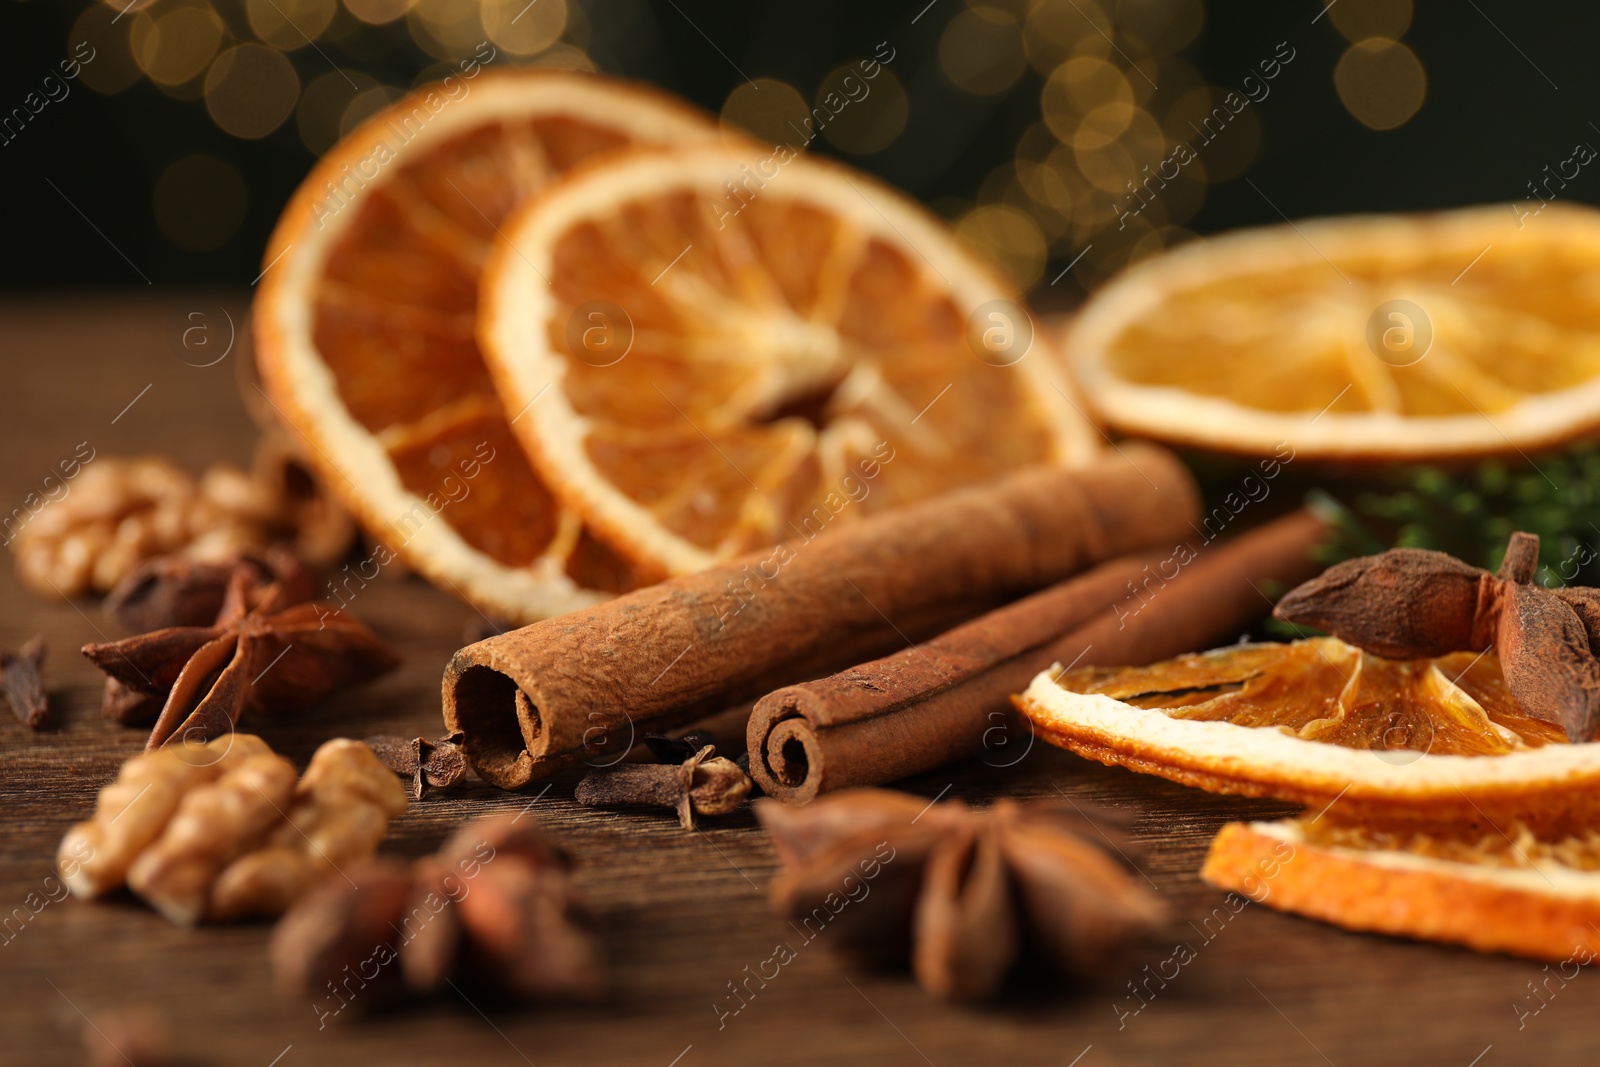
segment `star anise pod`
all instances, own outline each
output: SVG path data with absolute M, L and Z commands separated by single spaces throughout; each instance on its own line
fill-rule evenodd
M 769 890 L 773 904 L 808 941 L 825 934 L 825 942 L 863 962 L 882 963 L 910 958 L 916 978 L 929 992 L 948 999 L 977 1000 L 993 997 L 1023 954 L 1042 955 L 1070 973 L 1088 974 L 1109 963 L 1124 943 L 1153 931 L 1165 918 L 1165 905 L 1086 835 L 1093 832 L 1086 820 L 1041 803 L 1022 804 L 1002 799 L 983 812 L 954 801 L 937 805 L 893 790 L 843 790 L 797 808 L 768 798 L 757 802 L 757 814 L 784 866 Z
M 288 605 L 286 587 L 277 583 L 262 585 L 243 567 L 232 575 L 223 606 L 214 624 L 206 627 L 172 627 L 109 643 L 85 645 L 81 652 L 126 690 L 166 695 L 146 748 L 153 749 L 173 741 L 206 741 L 231 731 L 243 712 L 287 710 L 314 703 L 339 688 L 369 680 L 397 666 L 399 657 L 362 623 L 329 602 L 314 601 Z
M 1592 741 L 1600 722 L 1600 589 L 1585 587 L 1548 588 L 1533 583 L 1539 556 L 1539 537 L 1519 531 L 1512 534 L 1499 573 L 1491 573 L 1436 551 L 1404 547 L 1340 563 L 1281 598 L 1273 613 L 1283 620 L 1319 628 L 1371 654 L 1394 659 L 1430 658 L 1461 651 L 1498 653 L 1508 690 L 1526 714 L 1564 727 L 1570 742 Z
M 407 866 L 385 858 L 349 870 L 345 878 L 333 877 L 299 901 L 274 930 L 270 954 L 279 985 L 289 994 L 314 996 L 313 1008 L 324 1022 L 411 994 L 430 994 L 460 984 L 499 999 L 548 1000 L 592 1000 L 607 988 L 604 955 L 595 920 L 574 883 L 572 857 L 518 816 L 485 816 L 464 825 L 438 853 Z

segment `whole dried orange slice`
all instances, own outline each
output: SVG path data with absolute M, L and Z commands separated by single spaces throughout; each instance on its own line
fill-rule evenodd
M 464 75 L 419 90 L 369 119 L 323 158 L 294 195 L 269 242 L 254 315 L 258 362 L 275 410 L 302 436 L 308 458 L 379 543 L 364 580 L 396 554 L 425 576 L 502 618 L 529 621 L 587 605 L 636 581 L 631 570 L 588 533 L 576 514 L 561 506 L 521 453 L 474 340 L 480 271 L 505 218 L 519 202 L 580 161 L 632 146 L 717 137 L 716 128 L 698 113 L 651 91 L 575 72 L 532 70 Z
M 1056 354 L 1009 289 L 963 250 L 932 216 L 866 177 L 778 150 L 696 145 L 609 159 L 571 173 L 509 220 L 485 276 L 479 336 L 507 410 L 528 412 L 513 428 L 552 489 L 622 555 L 644 568 L 678 574 L 782 540 L 809 540 L 826 528 L 1032 463 L 1085 461 L 1095 449 L 1094 431 L 1070 402 Z
M 1288 820 L 1268 823 L 1229 823 L 1215 837 L 1201 873 L 1205 881 L 1272 907 L 1353 929 L 1465 945 L 1471 948 L 1581 965 L 1600 957 L 1600 834 L 1590 833 L 1543 842 L 1521 825 L 1467 839 L 1403 833 L 1336 824 L 1330 820 Z M 1530 997 L 1528 1010 L 1536 1014 L 1541 1002 Z
M 1336 812 L 1343 821 L 1441 827 L 1453 832 L 1520 822 L 1543 834 L 1577 832 L 1600 815 L 1600 743 L 1568 744 L 1562 727 L 1526 716 L 1508 692 L 1496 657 L 1461 652 L 1429 660 L 1388 660 L 1361 651 L 1335 638 L 1316 638 L 1287 644 L 1242 645 L 1177 658 L 1147 667 L 1097 668 L 1042 672 L 1015 701 L 1048 741 L 1087 757 L 1218 792 L 1277 797 Z
M 1551 204 L 1535 214 L 1513 204 L 1417 216 L 1330 218 L 1246 231 L 1192 243 L 1144 261 L 1096 293 L 1066 331 L 1065 346 L 1092 413 L 1127 433 L 1232 452 L 1266 454 L 1287 440 L 1301 457 L 1411 459 L 1515 452 L 1562 443 L 1600 425 L 1600 210 Z

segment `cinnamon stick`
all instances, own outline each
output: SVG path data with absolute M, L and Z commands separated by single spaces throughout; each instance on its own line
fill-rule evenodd
M 1119 559 L 981 617 L 930 641 L 826 678 L 777 690 L 758 701 L 747 727 L 751 774 L 770 796 L 800 804 L 833 789 L 884 784 L 989 750 L 1004 759 L 997 746 L 1018 740 L 1008 698 L 1054 662 L 1082 665 L 1143 664 L 1214 644 L 1268 613 L 1272 605 L 1260 588 L 1267 581 L 1293 587 L 1321 570 L 1309 553 L 1326 529 L 1321 519 L 1301 510 L 1215 547 L 1195 548 L 1191 543 L 1151 555 Z
M 1198 516 L 1198 496 L 1189 473 L 1170 452 L 1133 444 L 1081 468 L 1032 467 L 1001 480 L 830 529 L 812 542 L 798 538 L 761 552 L 468 646 L 453 656 L 442 682 L 447 730 L 464 732 L 466 754 L 480 777 L 503 788 L 515 789 L 586 759 L 605 763 L 633 737 L 684 723 L 800 679 L 815 678 L 903 644 L 908 621 L 924 621 L 962 606 L 1027 593 L 1116 554 L 1176 543 Z

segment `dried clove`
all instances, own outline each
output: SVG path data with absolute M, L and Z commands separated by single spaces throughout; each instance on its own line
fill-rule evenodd
M 732 761 L 715 756 L 715 746 L 705 745 L 680 764 L 626 764 L 593 771 L 578 784 L 574 796 L 578 803 L 595 807 L 632 806 L 663 807 L 677 812 L 682 829 L 693 829 L 695 815 L 711 816 L 729 813 L 741 805 L 748 795 L 752 784 L 747 774 Z
M 381 735 L 367 738 L 365 742 L 388 768 L 401 777 L 410 779 L 410 794 L 413 799 L 421 799 L 429 788 L 444 789 L 454 785 L 466 772 L 466 760 L 462 745 L 465 736 L 459 731 L 434 742 L 420 737 L 407 740 L 396 735 Z
M 1493 574 L 1436 551 L 1402 548 L 1342 562 L 1282 597 L 1273 614 L 1289 622 L 1317 627 L 1367 652 L 1391 659 L 1433 658 L 1457 651 L 1497 652 L 1508 689 L 1528 715 L 1563 726 L 1571 742 L 1591 741 L 1600 727 L 1600 590 L 1578 587 L 1549 589 L 1533 583 L 1539 552 L 1539 537 L 1518 531 L 1511 536 L 1499 573 Z
M 48 723 L 50 715 L 48 700 L 43 688 L 41 670 L 47 647 L 41 634 L 28 641 L 18 653 L 0 653 L 0 687 L 17 718 L 33 730 L 43 729 Z

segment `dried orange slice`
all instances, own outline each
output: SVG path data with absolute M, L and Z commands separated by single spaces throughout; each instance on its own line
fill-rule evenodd
M 1074 409 L 1053 350 L 1008 288 L 960 248 L 948 231 L 928 214 L 866 177 L 779 150 L 755 152 L 732 146 L 688 146 L 605 161 L 572 173 L 509 220 L 486 273 L 479 335 L 507 410 L 529 412 L 514 429 L 551 487 L 627 559 L 648 568 L 679 574 L 781 540 L 808 540 L 826 528 L 1035 462 L 1082 462 L 1095 450 L 1094 430 Z
M 290 201 L 269 243 L 254 313 L 259 367 L 277 412 L 302 435 L 310 461 L 382 546 L 371 562 L 380 567 L 395 552 L 423 575 L 501 618 L 529 621 L 589 604 L 634 582 L 632 571 L 591 536 L 574 513 L 561 507 L 521 454 L 477 348 L 474 333 L 480 270 L 504 219 L 520 201 L 581 160 L 634 145 L 716 137 L 716 128 L 692 110 L 647 90 L 573 71 L 492 72 L 420 89 L 360 126 L 321 161 Z
M 1600 835 L 1592 832 L 1551 842 L 1540 841 L 1523 826 L 1470 839 L 1395 833 L 1308 820 L 1288 820 L 1269 823 L 1229 823 L 1215 837 L 1201 873 L 1206 881 L 1272 907 L 1353 929 L 1465 945 L 1471 948 L 1581 965 L 1600 957 Z M 1541 1002 L 1530 998 L 1529 1010 L 1535 1013 Z
M 1421 458 L 1514 452 L 1561 443 L 1600 426 L 1600 211 L 1554 204 L 1533 215 L 1513 204 L 1418 216 L 1332 218 L 1248 231 L 1197 242 L 1146 260 L 1095 294 L 1068 329 L 1065 342 L 1073 370 L 1095 415 L 1128 433 L 1232 452 L 1266 454 L 1287 440 L 1301 457 Z
M 1362 652 L 1333 637 L 1291 643 L 1244 645 L 1179 657 L 1152 666 L 1049 671 L 1039 674 L 1016 702 L 1048 741 L 1090 758 L 1218 792 L 1277 797 L 1337 812 L 1343 821 L 1483 828 L 1519 821 L 1543 834 L 1576 832 L 1600 814 L 1600 743 L 1569 744 L 1561 727 L 1525 716 L 1507 690 L 1496 657 L 1461 652 L 1431 660 L 1388 660 Z

